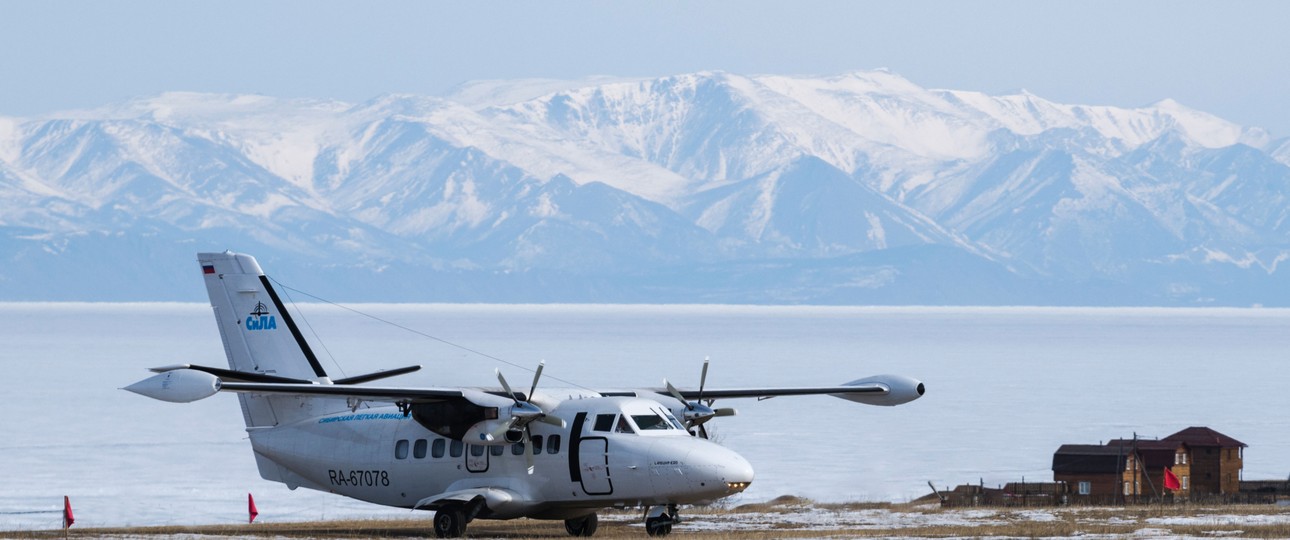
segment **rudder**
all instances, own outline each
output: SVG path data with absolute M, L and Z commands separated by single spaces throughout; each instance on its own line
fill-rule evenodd
M 224 346 L 230 369 L 243 372 L 266 374 L 330 384 L 330 379 L 254 257 L 226 251 L 221 253 L 199 253 L 198 257 L 209 297 Z M 312 398 L 239 394 L 247 427 L 266 427 L 294 421 L 318 413 L 312 409 L 321 401 L 335 401 Z

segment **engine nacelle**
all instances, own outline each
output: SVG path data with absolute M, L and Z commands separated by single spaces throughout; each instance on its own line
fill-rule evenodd
M 511 425 L 512 421 L 511 417 L 506 417 L 477 422 L 466 431 L 461 440 L 468 444 L 484 446 L 493 446 L 513 444 L 522 440 L 523 432 L 519 430 L 502 430 Z M 501 436 L 494 435 L 501 431 Z
M 176 403 L 186 403 L 202 399 L 213 395 L 219 391 L 222 385 L 220 379 L 212 374 L 191 369 L 176 369 L 158 374 L 123 388 L 129 391 L 155 399 Z
M 919 398 L 925 393 L 925 385 L 920 381 L 903 375 L 879 375 L 845 383 L 843 386 L 863 386 L 870 387 L 875 385 L 886 388 L 885 393 L 840 393 L 831 395 L 854 402 L 872 405 L 889 406 L 904 404 Z

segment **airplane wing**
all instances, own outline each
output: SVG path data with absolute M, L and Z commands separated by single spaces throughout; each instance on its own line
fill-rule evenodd
M 669 384 L 667 388 L 648 390 L 661 395 L 679 397 L 681 401 L 726 399 L 731 398 L 752 398 L 765 399 L 782 396 L 827 395 L 865 404 L 890 406 L 906 403 L 922 396 L 925 392 L 924 383 L 902 375 L 878 375 L 835 386 L 805 387 L 776 387 L 733 389 L 704 389 L 701 384 L 700 390 L 684 390 L 676 389 Z
M 439 401 L 464 397 L 465 393 L 460 389 L 432 388 L 382 387 L 324 384 L 296 384 L 223 382 L 220 386 L 220 391 L 244 393 L 311 396 L 326 397 L 351 397 L 371 401 Z
M 753 388 L 747 389 L 722 389 L 698 391 L 694 390 L 679 390 L 680 394 L 687 399 L 756 398 L 761 399 L 784 396 L 821 395 L 846 394 L 884 394 L 890 391 L 888 387 L 877 384 L 871 383 L 866 385 L 848 386 L 818 387 Z M 667 394 L 668 389 L 652 389 L 656 392 Z
M 370 401 L 399 402 L 432 402 L 464 398 L 468 395 L 487 394 L 481 391 L 459 388 L 423 388 L 360 386 L 352 384 L 319 384 L 309 381 L 207 368 L 200 366 L 178 365 L 154 369 L 158 374 L 128 386 L 126 390 L 164 401 L 185 403 L 205 398 L 222 391 L 253 394 L 353 398 Z

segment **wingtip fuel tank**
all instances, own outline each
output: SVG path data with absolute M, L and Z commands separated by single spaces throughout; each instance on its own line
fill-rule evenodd
M 123 389 L 158 400 L 176 403 L 186 403 L 202 399 L 213 395 L 219 391 L 222 383 L 219 378 L 211 374 L 191 369 L 176 369 L 157 374 L 128 386 Z
M 845 384 L 842 386 L 872 387 L 877 386 L 885 388 L 886 392 L 876 393 L 840 393 L 831 395 L 859 403 L 883 406 L 893 406 L 903 404 L 920 398 L 926 391 L 925 385 L 921 381 L 902 375 L 888 375 L 875 376 L 857 380 Z

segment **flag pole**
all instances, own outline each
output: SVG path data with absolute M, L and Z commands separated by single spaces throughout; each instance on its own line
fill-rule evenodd
M 63 527 L 63 535 L 66 540 L 69 534 L 68 530 L 74 522 L 74 518 L 69 497 L 65 495 L 64 498 L 64 507 L 62 515 Z

